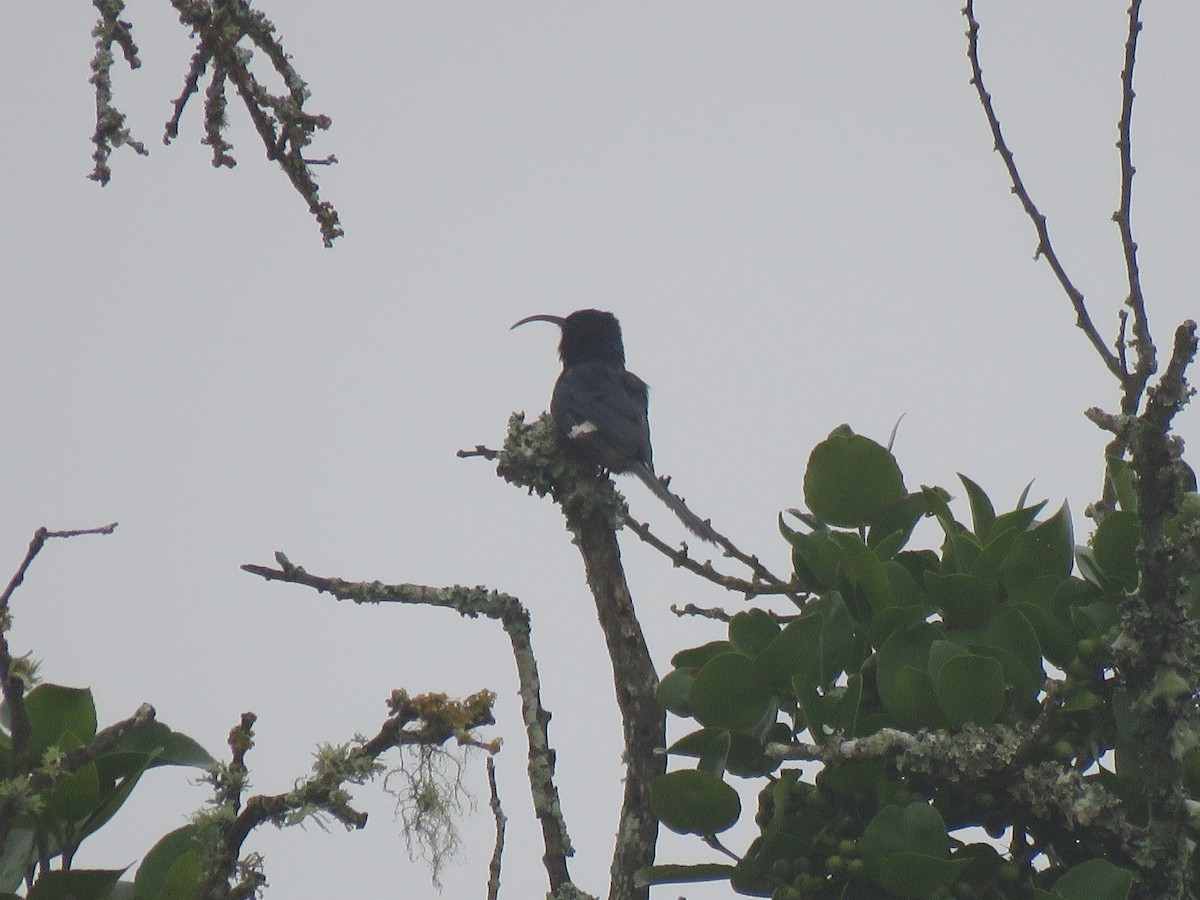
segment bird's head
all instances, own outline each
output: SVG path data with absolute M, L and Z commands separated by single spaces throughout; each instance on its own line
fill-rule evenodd
M 541 314 L 527 317 L 512 325 L 513 329 L 530 322 L 539 321 L 549 322 L 559 326 L 562 331 L 558 354 L 565 369 L 582 363 L 598 361 L 624 366 L 625 358 L 620 324 L 613 313 L 594 309 L 577 310 L 566 317 Z

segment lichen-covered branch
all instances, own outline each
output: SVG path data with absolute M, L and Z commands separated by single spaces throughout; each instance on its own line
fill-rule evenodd
M 266 883 L 258 857 L 241 858 L 243 844 L 256 827 L 269 823 L 279 827 L 298 824 L 311 816 L 328 815 L 350 829 L 365 828 L 367 815 L 353 808 L 346 786 L 364 783 L 384 771 L 379 759 L 387 750 L 409 746 L 437 748 L 453 738 L 463 744 L 482 746 L 472 735 L 473 730 L 493 723 L 492 710 L 495 694 L 485 690 L 458 702 L 438 694 L 411 696 L 399 689 L 388 700 L 389 715 L 376 736 L 337 746 L 324 746 L 318 754 L 311 777 L 299 780 L 292 790 L 274 795 L 256 795 L 242 799 L 248 773 L 245 757 L 253 745 L 254 713 L 244 713 L 228 738 L 233 757 L 230 765 L 217 768 L 211 777 L 215 795 L 214 808 L 198 816 L 195 825 L 199 833 L 211 836 L 206 876 L 198 896 L 207 900 L 228 900 L 252 896 Z
M 638 620 L 624 574 L 616 532 L 627 509 L 607 477 L 600 478 L 592 468 L 558 452 L 553 430 L 546 416 L 529 426 L 518 416 L 513 416 L 497 472 L 508 481 L 543 495 L 550 494 L 561 507 L 582 556 L 587 580 L 592 593 L 612 664 L 615 692 L 623 723 L 626 771 L 624 795 L 611 870 L 609 900 L 646 900 L 650 888 L 635 884 L 635 872 L 653 863 L 659 825 L 649 806 L 650 783 L 665 772 L 665 714 L 656 697 L 658 678 Z
M 283 553 L 276 553 L 277 569 L 253 565 L 241 566 L 246 571 L 267 579 L 303 585 L 354 603 L 402 603 L 428 605 L 454 609 L 464 616 L 473 618 L 482 615 L 500 622 L 510 640 L 517 670 L 523 717 L 528 743 L 528 769 L 535 813 L 541 825 L 544 850 L 543 861 L 552 891 L 571 884 L 566 860 L 573 852 L 554 779 L 554 752 L 549 743 L 548 726 L 551 716 L 541 703 L 539 674 L 532 646 L 529 614 L 515 597 L 482 587 L 455 586 L 442 588 L 413 584 L 386 585 L 380 582 L 349 582 L 342 579 L 316 576 L 291 563 Z
M 211 146 L 213 166 L 234 167 L 233 147 L 225 138 L 228 83 L 235 87 L 265 148 L 267 158 L 279 164 L 317 221 L 326 247 L 343 234 L 336 209 L 320 198 L 313 167 L 336 163 L 336 157 L 308 158 L 303 154 L 317 132 L 330 128 L 331 118 L 304 110 L 310 94 L 275 32 L 275 25 L 245 0 L 170 0 L 181 20 L 198 42 L 164 133 L 164 144 L 178 136 L 181 117 L 190 98 L 199 92 L 205 72 L 212 72 L 205 94 L 203 142 Z M 148 151 L 131 137 L 123 116 L 113 103 L 112 80 L 113 44 L 120 46 L 131 69 L 140 65 L 130 23 L 119 18 L 124 9 L 123 0 L 93 0 L 101 16 L 93 31 L 96 41 L 91 80 L 96 90 L 97 121 L 92 179 L 106 185 L 112 176 L 108 160 L 114 148 L 127 144 L 144 156 Z M 280 94 L 271 93 L 251 70 L 255 49 L 263 54 L 285 87 Z

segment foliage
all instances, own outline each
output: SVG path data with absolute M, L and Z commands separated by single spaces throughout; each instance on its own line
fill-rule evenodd
M 1131 688 L 1113 661 L 1122 601 L 1137 584 L 1141 535 L 1135 494 L 1118 489 L 1123 507 L 1103 519 L 1088 546 L 1075 548 L 1068 508 L 1043 516 L 1044 501 L 999 512 L 981 487 L 960 475 L 972 524 L 960 523 L 943 488 L 908 490 L 890 451 L 842 426 L 813 450 L 803 482 L 810 513 L 790 511 L 804 526 L 792 529 L 782 516 L 779 530 L 791 546 L 796 580 L 814 596 L 792 617 L 750 609 L 731 618 L 726 639 L 680 651 L 659 689 L 668 710 L 701 726 L 669 747 L 671 754 L 697 759 L 696 770 L 669 773 L 654 786 L 655 811 L 669 828 L 715 838 L 732 824 L 726 779 L 765 779 L 754 820 L 761 832 L 735 866 L 664 866 L 645 871 L 642 879 L 650 883 L 727 878 L 739 894 L 778 897 L 1125 897 L 1131 885 L 1147 801 L 1140 790 L 1145 754 L 1135 735 Z M 1166 527 L 1188 558 L 1187 610 L 1194 611 L 1200 596 L 1195 484 L 1183 484 Z M 934 520 L 942 536 L 937 550 L 911 548 L 914 530 L 923 517 Z M 1200 771 L 1200 752 L 1181 736 L 1188 772 Z M 1006 860 L 982 834 L 1009 838 Z M 813 766 L 780 769 L 784 759 L 809 759 Z M 1188 782 L 1189 798 L 1200 799 L 1200 779 Z M 1172 691 L 1175 681 L 1163 674 L 1160 691 Z M 1114 462 L 1120 485 L 1128 468 Z

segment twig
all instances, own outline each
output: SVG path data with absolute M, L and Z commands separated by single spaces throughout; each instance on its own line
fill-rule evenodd
M 1109 349 L 1093 323 L 1086 308 L 1083 294 L 1074 285 L 1060 261 L 1052 245 L 1046 218 L 1035 205 L 1016 166 L 1014 157 L 1003 136 L 1000 123 L 993 106 L 991 95 L 986 90 L 979 58 L 979 24 L 974 14 L 974 0 L 967 0 L 963 13 L 968 23 L 968 47 L 967 54 L 972 70 L 971 84 L 975 86 L 994 139 L 994 149 L 1000 153 L 1012 183 L 1012 191 L 1019 199 L 1026 213 L 1033 223 L 1038 236 L 1038 244 L 1035 255 L 1045 258 L 1075 310 L 1077 326 L 1082 329 L 1108 369 L 1124 384 L 1127 374 L 1121 367 L 1119 358 Z
M 311 575 L 301 567 L 292 564 L 283 553 L 276 553 L 277 569 L 247 564 L 242 569 L 265 579 L 300 584 L 331 595 L 340 600 L 350 600 L 358 604 L 391 602 L 428 605 L 453 609 L 467 617 L 482 615 L 499 621 L 509 638 L 516 663 L 523 715 L 528 743 L 528 770 L 536 816 L 541 824 L 545 852 L 543 862 L 553 891 L 571 883 L 566 860 L 573 853 L 554 780 L 555 754 L 549 743 L 548 726 L 551 715 L 541 704 L 539 673 L 531 642 L 529 614 L 515 597 L 481 587 L 472 588 L 457 586 L 441 588 L 412 584 L 386 585 L 380 582 L 353 582 Z
M 716 571 L 711 561 L 699 562 L 690 556 L 687 545 L 683 544 L 677 549 L 673 548 L 653 533 L 648 524 L 639 522 L 628 514 L 622 522 L 642 540 L 670 559 L 675 566 L 685 569 L 728 590 L 743 594 L 747 600 L 763 595 L 784 595 L 802 608 L 808 595 L 798 589 L 795 584 L 782 581 L 763 566 L 756 556 L 747 555 L 738 549 L 724 536 L 717 533 L 722 546 L 726 548 L 726 555 L 744 563 L 754 572 L 754 579 L 750 581 Z
M 1156 351 L 1151 337 L 1141 284 L 1137 253 L 1138 247 L 1133 236 L 1131 221 L 1131 203 L 1133 178 L 1136 170 L 1132 162 L 1131 133 L 1132 114 L 1135 95 L 1133 83 L 1137 44 L 1142 25 L 1139 19 L 1141 0 L 1132 0 L 1128 10 L 1129 22 L 1123 70 L 1121 75 L 1122 101 L 1117 144 L 1120 160 L 1121 182 L 1119 207 L 1112 215 L 1120 233 L 1126 269 L 1129 293 L 1126 303 L 1133 313 L 1133 331 L 1137 362 L 1132 372 L 1125 368 L 1127 375 L 1123 380 L 1124 394 L 1122 409 L 1127 415 L 1136 412 L 1147 381 L 1157 369 Z
M 486 766 L 490 797 L 489 804 L 495 822 L 496 836 L 493 853 L 489 863 L 487 895 L 488 900 L 498 900 L 501 880 L 501 870 L 507 818 L 502 809 L 496 780 L 494 759 L 489 755 L 486 759 Z

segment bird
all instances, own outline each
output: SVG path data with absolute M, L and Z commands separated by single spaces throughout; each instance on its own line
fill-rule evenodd
M 550 411 L 561 445 L 574 455 L 613 473 L 630 473 L 638 478 L 675 513 L 689 531 L 709 543 L 720 543 L 716 532 L 667 488 L 654 471 L 648 416 L 649 387 L 641 378 L 626 369 L 621 327 L 614 313 L 584 308 L 564 317 L 545 314 L 533 315 L 516 322 L 509 330 L 537 321 L 559 325 L 562 334 L 558 350 L 563 369 L 553 389 Z

